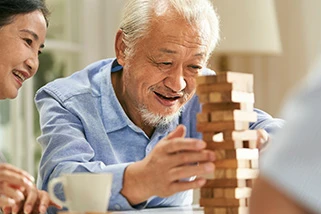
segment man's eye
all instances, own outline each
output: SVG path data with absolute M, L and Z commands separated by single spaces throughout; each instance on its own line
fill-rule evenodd
M 158 64 L 167 65 L 171 65 L 173 63 L 169 62 L 163 62 Z
M 202 69 L 202 67 L 194 65 L 190 66 L 192 69 Z
M 172 63 L 173 62 L 158 62 L 160 63 L 156 63 L 156 65 L 159 69 L 163 70 L 168 69 L 171 67 Z

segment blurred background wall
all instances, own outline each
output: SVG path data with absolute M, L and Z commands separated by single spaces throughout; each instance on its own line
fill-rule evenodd
M 103 58 L 114 56 L 114 37 L 120 20 L 120 10 L 125 1 L 121 0 L 47 0 L 52 13 L 45 50 L 40 57 L 40 67 L 36 76 L 24 85 L 17 99 L 13 101 L 0 101 L 0 148 L 5 154 L 10 162 L 34 174 L 37 174 L 37 165 L 41 154 L 41 150 L 36 142 L 36 138 L 40 133 L 37 113 L 33 103 L 34 92 L 40 87 L 53 79 L 69 75 L 90 63 Z M 321 0 L 275 0 L 274 3 L 280 39 L 282 46 L 282 52 L 276 56 L 244 55 L 224 54 L 228 59 L 229 70 L 254 74 L 256 107 L 264 110 L 276 117 L 287 93 L 304 78 L 320 51 L 321 26 L 320 22 L 321 18 Z M 209 67 L 218 70 L 222 55 L 214 53 L 209 62 Z M 225 0 L 231 3 L 243 0 Z

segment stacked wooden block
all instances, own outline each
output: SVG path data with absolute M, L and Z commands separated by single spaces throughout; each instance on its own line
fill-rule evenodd
M 257 177 L 258 171 L 258 157 L 257 140 L 258 136 L 256 130 L 249 130 L 249 123 L 257 121 L 257 114 L 253 110 L 254 101 L 253 84 L 253 75 L 244 73 L 230 72 L 219 73 L 215 76 L 201 76 L 197 78 L 197 94 L 202 104 L 202 110 L 197 116 L 197 130 L 203 134 L 203 139 L 207 144 L 207 148 L 215 151 L 216 156 L 215 165 L 216 169 L 214 175 L 209 176 L 206 184 L 201 189 L 200 206 L 204 207 L 204 214 L 247 214 L 252 181 Z

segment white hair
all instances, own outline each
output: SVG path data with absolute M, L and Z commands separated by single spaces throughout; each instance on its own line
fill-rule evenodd
M 211 54 L 219 40 L 219 19 L 213 7 L 212 3 L 208 0 L 128 0 L 123 12 L 120 28 L 123 32 L 124 36 L 123 40 L 126 46 L 125 55 L 129 56 L 133 54 L 136 45 L 139 40 L 148 34 L 149 26 L 153 18 L 163 15 L 169 8 L 175 11 L 191 24 L 200 24 L 203 20 L 207 21 L 210 28 L 210 33 L 209 38 L 210 43 L 208 46 L 208 57 Z

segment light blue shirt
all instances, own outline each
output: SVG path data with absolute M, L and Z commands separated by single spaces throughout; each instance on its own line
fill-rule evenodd
M 112 67 L 114 59 L 107 59 L 96 62 L 66 78 L 58 79 L 41 88 L 36 94 L 35 101 L 40 114 L 40 119 L 42 134 L 38 139 L 44 150 L 40 164 L 38 183 L 39 188 L 46 190 L 49 180 L 59 176 L 63 173 L 84 172 L 100 173 L 109 172 L 114 174 L 111 199 L 109 205 L 109 210 L 121 210 L 134 209 L 121 194 L 124 171 L 129 164 L 141 160 L 147 156 L 155 146 L 159 140 L 163 138 L 179 124 L 184 124 L 187 129 L 186 137 L 201 138 L 201 134 L 196 131 L 196 115 L 200 110 L 200 105 L 197 96 L 193 97 L 185 106 L 181 116 L 166 128 L 157 128 L 151 138 L 150 138 L 128 118 L 116 97 L 111 81 L 111 72 L 116 72 L 122 68 L 117 64 Z M 192 190 L 178 193 L 167 198 L 152 197 L 146 202 L 135 208 L 167 206 L 183 206 L 192 204 Z M 252 129 L 265 128 L 269 131 L 279 128 L 283 124 L 282 120 L 274 119 L 269 115 L 257 109 L 259 121 L 250 125 Z M 62 189 L 57 189 L 57 195 L 63 195 Z M 55 210 L 50 207 L 49 212 Z
M 295 201 L 308 208 L 314 213 L 321 213 L 321 146 L 321 116 L 320 112 L 321 106 L 321 57 L 313 73 L 309 75 L 308 81 L 295 91 L 292 91 L 292 94 L 284 108 L 282 114 L 287 122 L 281 132 L 277 133 L 267 147 L 264 154 L 261 158 L 261 162 L 260 169 L 262 176 Z

